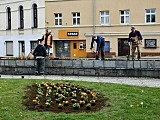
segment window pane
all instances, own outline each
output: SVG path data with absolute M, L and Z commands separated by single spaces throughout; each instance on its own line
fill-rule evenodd
M 129 13 L 129 11 L 126 11 L 127 16 Z
M 121 14 L 124 14 L 124 11 L 121 11 Z
M 151 10 L 151 13 L 155 13 L 155 10 Z
M 77 25 L 80 25 L 80 18 L 78 18 L 77 21 Z
M 55 19 L 55 25 L 58 25 L 58 19 Z
M 126 23 L 129 23 L 129 16 L 126 16 Z
M 58 14 L 55 14 L 55 17 L 58 17 Z
M 121 23 L 124 23 L 124 18 L 125 17 L 121 16 Z
M 76 13 L 73 13 L 73 17 L 77 16 L 76 15 Z
M 104 15 L 104 11 L 103 12 L 102 10 L 101 15 Z
M 150 22 L 150 15 L 146 15 L 146 22 Z
M 150 13 L 150 10 L 146 10 L 146 13 Z
M 155 22 L 155 15 L 151 15 L 151 22 Z
M 73 25 L 76 25 L 76 20 L 77 19 L 73 18 Z
M 101 24 L 104 24 L 104 17 L 102 17 L 101 20 Z
M 10 56 L 11 55 L 12 57 L 13 53 L 13 42 L 8 41 L 10 42 L 6 41 L 6 55 Z
M 59 25 L 62 25 L 62 19 L 59 20 Z
M 77 16 L 80 16 L 80 13 L 77 13 Z

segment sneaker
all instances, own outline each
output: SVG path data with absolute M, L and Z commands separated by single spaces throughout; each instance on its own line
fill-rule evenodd
M 35 74 L 38 75 L 40 73 L 37 71 L 35 71 Z
M 44 72 L 40 72 L 40 75 L 44 75 Z

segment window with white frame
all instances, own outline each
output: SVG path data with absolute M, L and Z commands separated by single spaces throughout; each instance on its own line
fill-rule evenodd
M 11 29 L 11 10 L 9 6 L 7 9 L 7 15 L 6 18 L 7 16 L 6 22 L 7 20 L 7 26 L 6 27 L 7 29 Z
M 19 29 L 23 29 L 24 27 L 24 13 L 23 6 L 19 6 Z
M 57 26 L 61 26 L 62 24 L 62 14 L 60 13 L 56 13 L 54 14 L 55 16 L 55 25 Z
M 6 56 L 13 56 L 13 41 L 6 41 Z
M 74 12 L 76 13 L 72 13 L 73 19 L 72 24 L 75 25 L 80 25 L 80 13 L 78 12 Z
M 155 23 L 156 22 L 156 18 L 155 20 L 156 16 L 156 10 L 154 9 L 146 9 L 146 23 Z
M 33 12 L 33 28 L 37 28 L 38 26 L 38 19 L 37 8 L 37 4 L 33 4 L 32 6 Z
M 108 25 L 109 23 L 109 11 L 101 11 L 100 14 L 100 24 L 103 25 Z
M 121 24 L 128 24 L 130 20 L 129 21 L 130 17 L 129 10 L 121 10 L 120 13 L 120 18 L 121 22 L 120 20 Z

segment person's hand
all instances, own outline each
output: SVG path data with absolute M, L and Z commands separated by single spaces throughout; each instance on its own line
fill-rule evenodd
M 130 46 L 130 42 L 128 42 L 129 47 Z
M 144 42 L 140 41 L 140 45 L 144 44 L 142 43 Z

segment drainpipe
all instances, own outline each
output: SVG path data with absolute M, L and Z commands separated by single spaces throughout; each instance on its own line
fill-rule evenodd
M 95 16 L 96 18 L 95 13 L 96 13 L 95 10 L 96 12 L 95 7 L 95 0 L 92 0 L 92 18 L 93 22 L 92 20 L 93 24 L 93 30 L 92 31 L 94 35 L 95 33 Z

